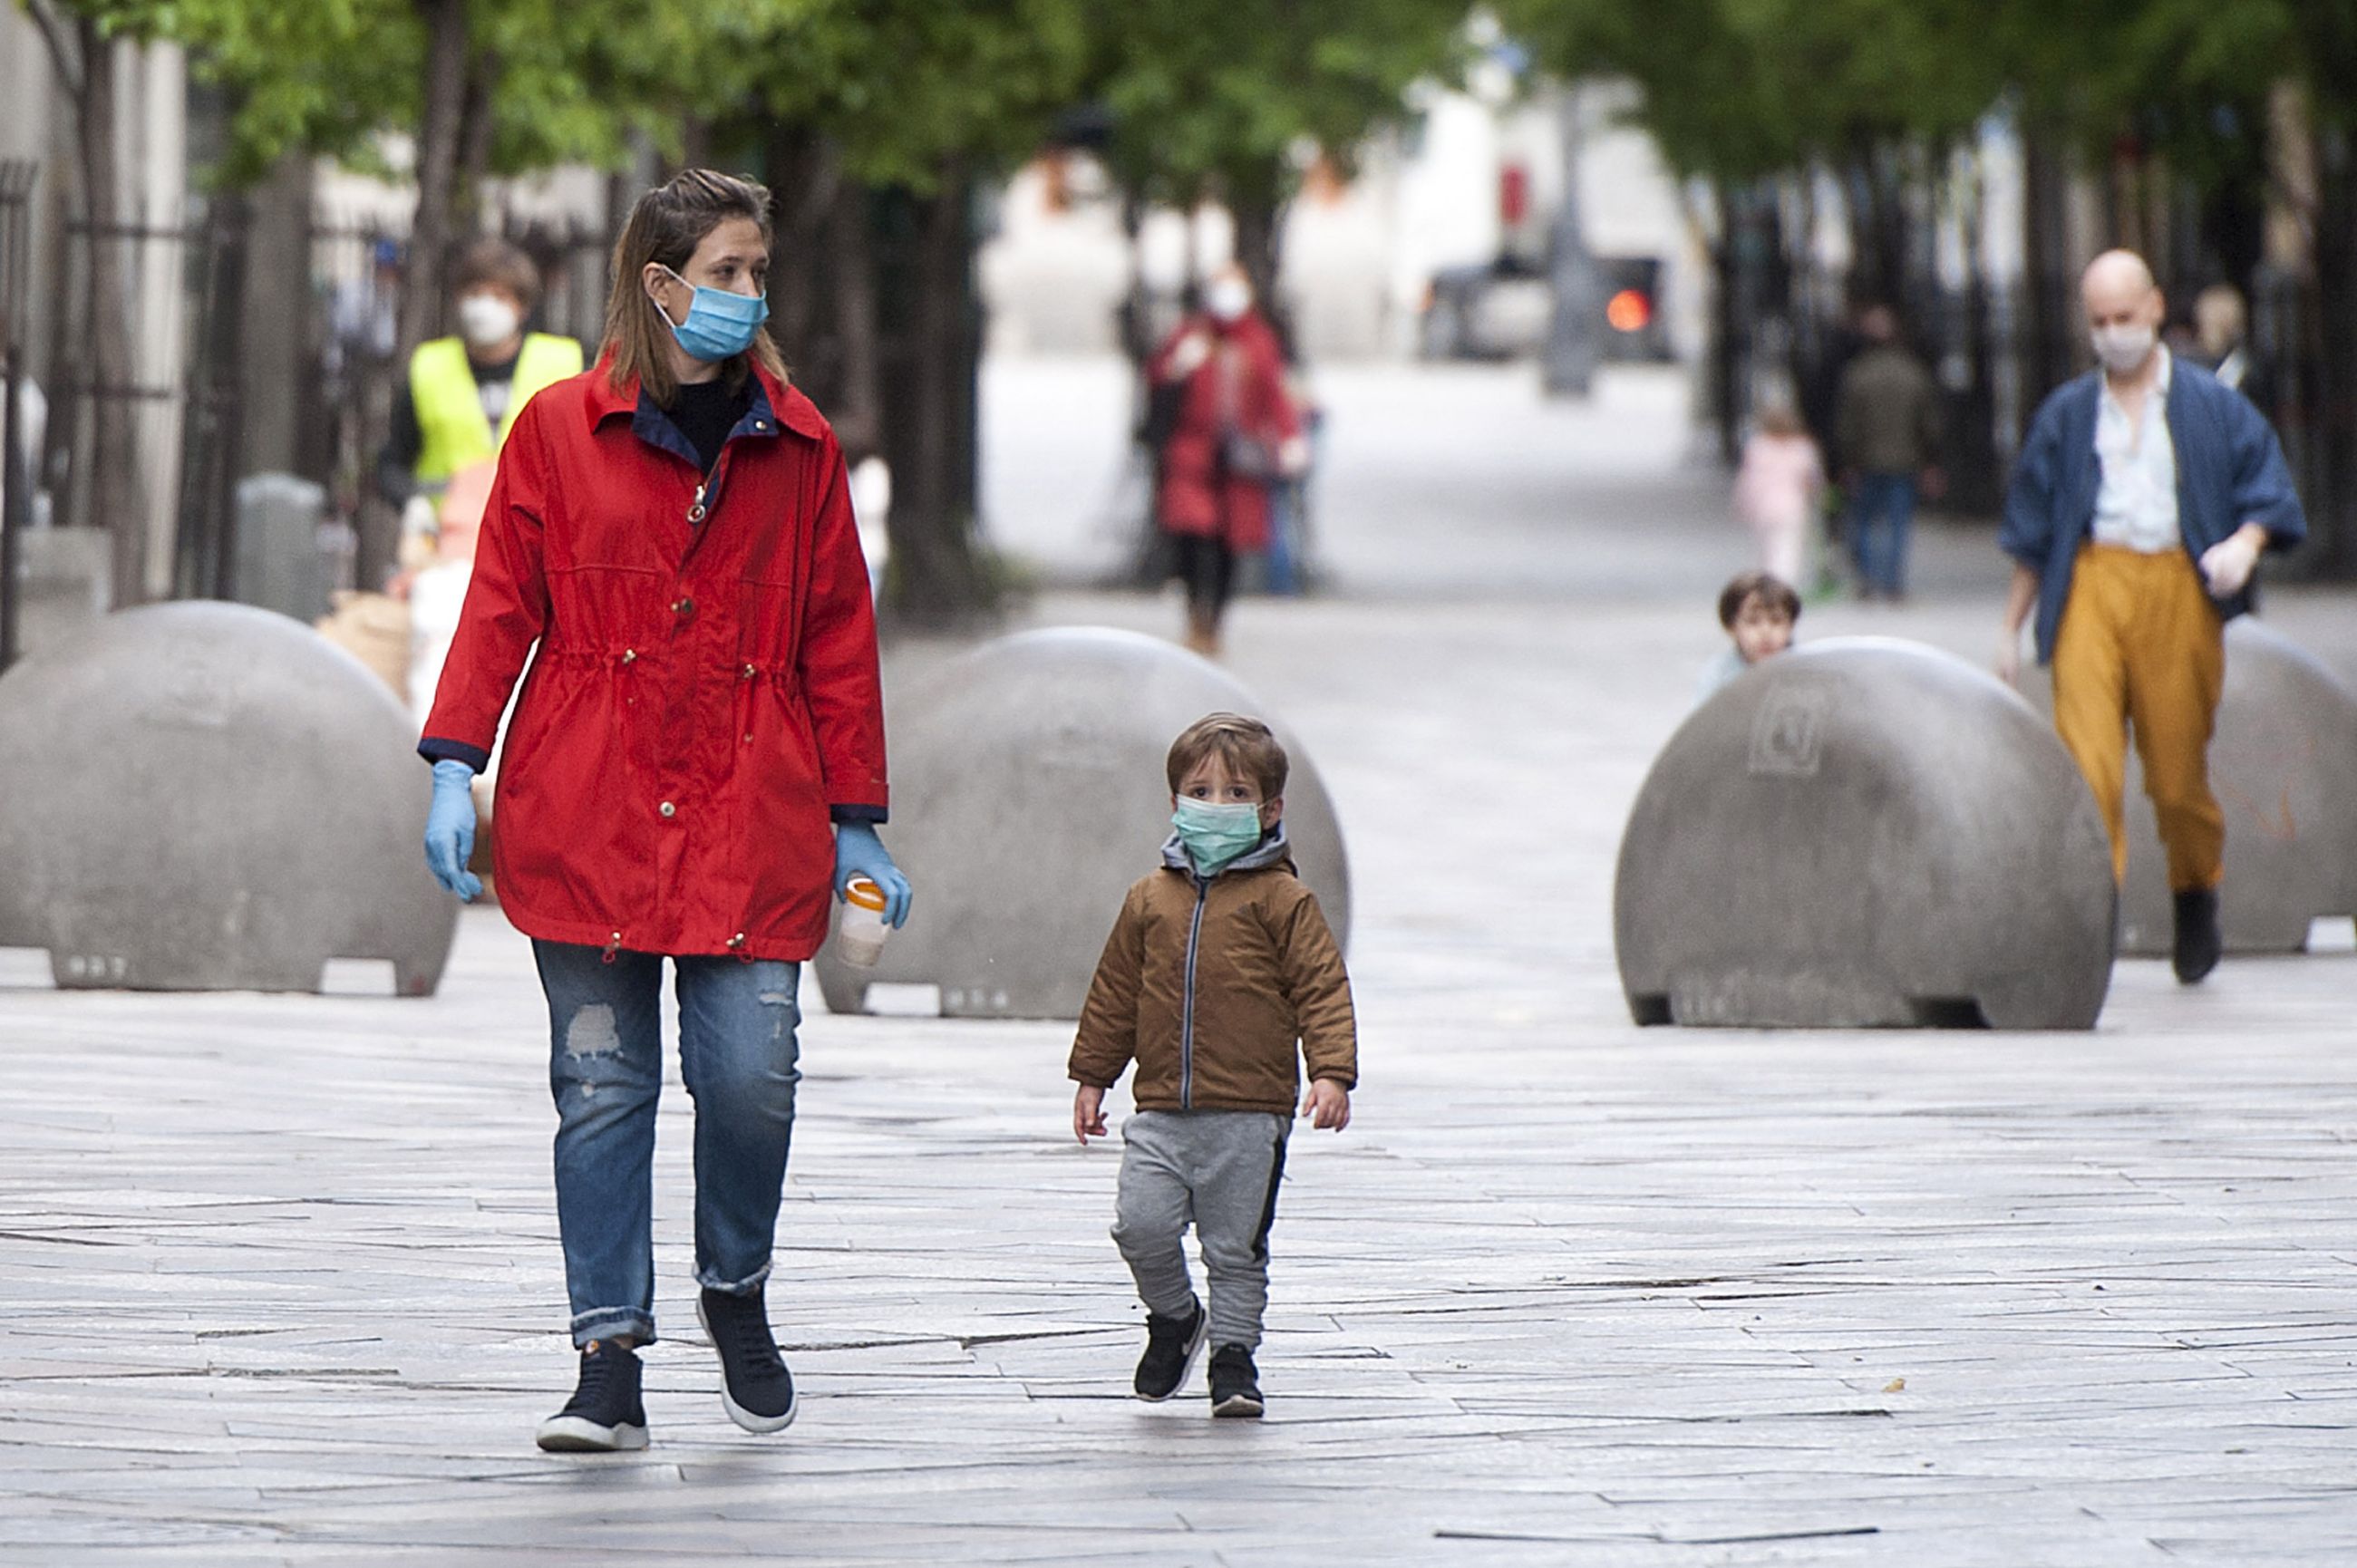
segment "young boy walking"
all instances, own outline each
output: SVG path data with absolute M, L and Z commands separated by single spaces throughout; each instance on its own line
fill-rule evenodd
M 1147 1309 L 1147 1344 L 1133 1380 L 1137 1398 L 1160 1402 L 1178 1391 L 1208 1337 L 1212 1414 L 1257 1418 L 1265 1411 L 1254 1362 L 1267 1296 L 1268 1241 L 1304 1056 L 1311 1081 L 1297 1108 L 1318 1129 L 1342 1130 L 1355 1078 L 1355 1026 L 1347 970 L 1315 898 L 1296 875 L 1282 822 L 1287 756 L 1264 723 L 1231 714 L 1212 714 L 1179 735 L 1166 760 L 1176 831 L 1163 847 L 1163 866 L 1131 887 L 1098 965 L 1070 1059 L 1076 1137 L 1107 1136 L 1103 1096 L 1134 1060 L 1135 1113 L 1125 1122 L 1114 1237 Z M 1180 1240 L 1193 1222 L 1207 1273 L 1208 1307 L 1195 1296 Z

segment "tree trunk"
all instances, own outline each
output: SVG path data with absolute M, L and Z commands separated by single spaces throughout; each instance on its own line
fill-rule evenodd
M 2068 256 L 2068 173 L 2052 128 L 2027 120 L 2022 126 L 2025 230 L 2019 414 L 2025 423 L 2044 397 L 2073 374 L 2075 287 Z
M 1282 166 L 1273 162 L 1267 167 L 1231 185 L 1228 199 L 1233 226 L 1234 261 L 1243 268 L 1262 312 L 1275 330 L 1286 362 L 1297 363 L 1297 349 L 1291 311 L 1278 290 L 1282 261 Z
M 884 317 L 904 325 L 884 386 L 887 412 L 882 436 L 894 478 L 894 502 L 888 522 L 893 552 L 896 607 L 920 624 L 953 624 L 991 607 L 995 593 L 975 537 L 976 459 L 974 413 L 980 339 L 972 274 L 974 244 L 968 210 L 970 184 L 963 169 L 952 166 L 934 193 L 903 199 L 909 222 L 901 237 L 904 253 L 887 276 L 897 287 L 881 302 Z
M 113 604 L 123 608 L 146 601 L 147 519 L 138 479 L 133 437 L 133 373 L 130 332 L 133 306 L 124 262 L 138 242 L 124 224 L 119 186 L 116 50 L 86 16 L 76 22 L 83 80 L 76 100 L 77 133 L 88 234 L 88 313 L 83 347 L 84 371 L 91 384 L 88 478 L 91 523 L 110 530 Z
M 482 188 L 488 177 L 496 118 L 494 103 L 499 84 L 499 66 L 488 57 L 475 56 L 468 60 L 463 94 L 455 167 L 449 199 L 450 240 L 454 253 L 460 242 L 482 231 Z
M 415 172 L 418 198 L 403 286 L 396 361 L 404 364 L 417 345 L 434 336 L 442 319 L 455 189 L 458 175 L 469 81 L 467 0 L 414 0 L 428 34 Z
M 884 448 L 884 407 L 877 295 L 876 263 L 871 241 L 868 189 L 864 184 L 840 177 L 835 183 L 826 225 L 834 285 L 834 325 L 839 349 L 838 382 L 835 394 L 839 436 L 856 459 Z
M 2312 538 L 2307 562 L 2319 574 L 2343 577 L 2357 570 L 2357 446 L 2345 437 L 2357 417 L 2357 155 L 2345 133 L 2335 128 L 2321 133 L 2311 302 L 2310 369 L 2307 429 L 2313 449 L 2308 505 Z
M 1987 220 L 1986 194 L 1976 157 L 1963 179 L 1962 202 L 1966 268 L 1964 328 L 1970 381 L 1955 409 L 1959 416 L 1948 421 L 1945 467 L 1952 478 L 1949 501 L 1959 510 L 1976 515 L 1993 515 L 2003 504 L 1999 478 L 2009 452 L 2000 453 L 1997 445 L 1995 365 L 1990 344 L 1990 301 L 1985 263 Z
M 774 199 L 775 253 L 769 291 L 771 315 L 768 325 L 801 388 L 823 408 L 832 410 L 836 392 L 833 345 L 829 341 L 834 288 L 833 258 L 825 243 L 836 173 L 831 147 L 819 133 L 805 123 L 781 122 L 772 127 L 766 150 L 765 173 Z
M 1731 467 L 1740 459 L 1742 403 L 1740 390 L 1741 281 L 1737 259 L 1738 215 L 1733 186 L 1720 181 L 1712 188 L 1718 216 L 1717 234 L 1709 252 L 1715 281 L 1711 340 L 1709 348 L 1710 378 L 1709 399 L 1712 416 L 1717 429 L 1722 460 Z

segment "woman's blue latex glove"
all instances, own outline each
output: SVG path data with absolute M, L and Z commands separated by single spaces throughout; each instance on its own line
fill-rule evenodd
M 473 850 L 477 819 L 471 790 L 474 770 L 464 762 L 444 758 L 433 767 L 433 794 L 424 838 L 426 864 L 438 883 L 463 900 L 473 901 L 481 892 L 480 879 L 466 870 Z
M 912 900 L 912 886 L 887 852 L 872 824 L 854 822 L 836 824 L 834 887 L 838 899 L 854 875 L 863 875 L 874 882 L 886 897 L 885 919 L 895 929 L 905 925 Z

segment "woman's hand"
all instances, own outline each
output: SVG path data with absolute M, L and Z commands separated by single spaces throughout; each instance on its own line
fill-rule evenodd
M 886 850 L 872 824 L 856 822 L 838 823 L 835 832 L 835 862 L 833 887 L 839 899 L 851 878 L 864 875 L 882 891 L 886 899 L 885 922 L 895 929 L 901 928 L 908 918 L 912 900 L 912 886 Z
M 474 771 L 465 762 L 445 758 L 434 764 L 432 798 L 425 835 L 425 852 L 428 868 L 444 888 L 469 903 L 481 893 L 480 880 L 466 869 L 472 854 L 478 819 L 471 794 Z

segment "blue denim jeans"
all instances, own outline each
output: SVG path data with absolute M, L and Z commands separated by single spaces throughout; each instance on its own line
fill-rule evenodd
M 654 1339 L 651 1170 L 662 1063 L 661 1016 L 662 957 L 623 950 L 609 962 L 598 948 L 535 940 L 534 949 L 552 1020 L 551 1084 L 560 1119 L 554 1149 L 557 1205 L 576 1345 L 627 1335 L 644 1342 Z M 721 957 L 674 958 L 683 1079 L 696 1106 L 694 1154 L 696 1279 L 705 1288 L 748 1294 L 769 1275 L 793 1119 L 798 1069 L 798 964 Z
M 1917 477 L 1909 473 L 1866 473 L 1858 476 L 1849 522 L 1854 557 L 1863 588 L 1896 596 L 1904 592 L 1911 521 L 1917 500 Z

